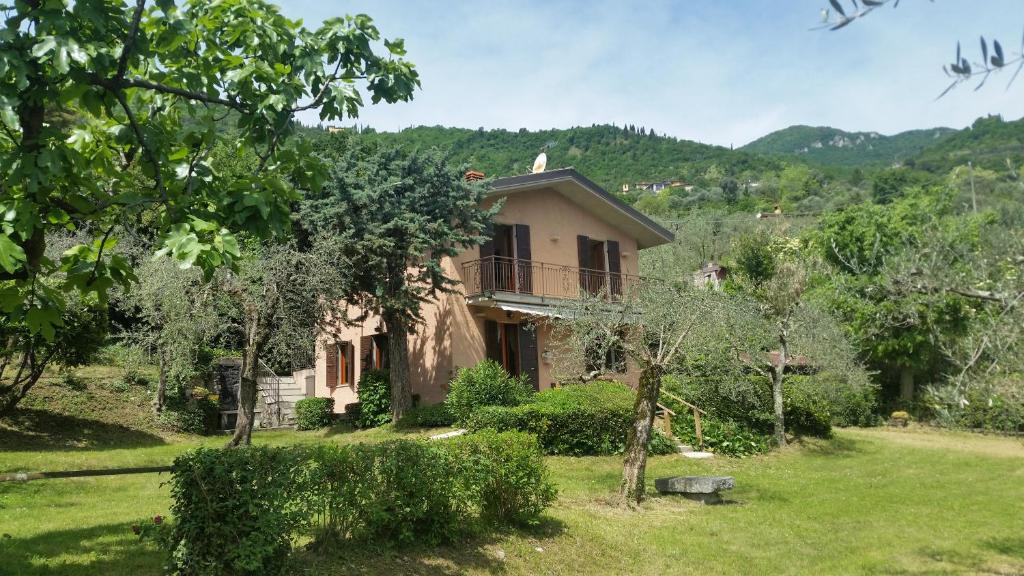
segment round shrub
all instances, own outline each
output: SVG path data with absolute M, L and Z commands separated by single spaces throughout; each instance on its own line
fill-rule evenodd
M 361 375 L 358 385 L 357 391 L 360 407 L 355 422 L 356 426 L 363 428 L 371 428 L 383 425 L 391 421 L 391 392 L 389 374 L 386 370 L 373 369 L 365 372 Z
M 296 425 L 299 430 L 314 430 L 330 426 L 333 418 L 334 404 L 334 398 L 325 398 L 313 397 L 299 400 L 295 403 L 295 409 Z
M 529 400 L 533 392 L 525 376 L 517 377 L 510 376 L 501 365 L 492 360 L 486 360 L 473 367 L 460 369 L 450 384 L 450 388 L 445 404 L 457 423 L 465 423 L 476 409 L 486 406 L 517 406 Z
M 625 385 L 614 382 L 594 382 L 589 384 L 567 386 L 536 393 L 532 402 L 518 406 L 487 406 L 477 409 L 466 422 L 470 430 L 492 429 L 499 431 L 517 430 L 536 434 L 546 454 L 580 455 L 618 454 L 624 452 L 627 435 L 633 420 L 634 392 Z M 655 428 L 648 448 L 648 452 L 657 454 L 674 452 L 676 447 Z

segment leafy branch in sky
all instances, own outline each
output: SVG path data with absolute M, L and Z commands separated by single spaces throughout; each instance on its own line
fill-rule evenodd
M 954 88 L 975 78 L 981 78 L 974 90 L 976 91 L 983 87 L 992 73 L 1016 67 L 1006 87 L 1011 86 L 1024 66 L 1024 35 L 1022 35 L 1020 51 L 1016 53 L 1006 53 L 998 40 L 993 39 L 990 45 L 984 36 L 980 36 L 981 60 L 972 62 L 962 55 L 960 42 L 957 43 L 955 59 L 951 64 L 943 65 L 943 71 L 953 80 L 939 95 L 937 99 L 942 97 Z M 899 6 L 900 0 L 851 0 L 852 10 L 846 10 L 840 0 L 829 0 L 830 7 L 823 8 L 821 12 L 822 24 L 814 29 L 838 30 L 869 14 L 878 8 L 890 4 L 895 8 Z

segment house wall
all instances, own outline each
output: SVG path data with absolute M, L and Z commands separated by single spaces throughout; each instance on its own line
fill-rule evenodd
M 500 310 L 468 305 L 460 286 L 456 293 L 440 296 L 437 300 L 424 305 L 422 311 L 424 322 L 409 336 L 410 374 L 413 394 L 419 394 L 422 404 L 432 404 L 442 401 L 447 394 L 448 383 L 459 368 L 472 366 L 485 359 L 484 321 L 513 322 L 528 320 L 517 313 L 509 315 Z M 601 241 L 614 240 L 620 243 L 621 273 L 638 275 L 637 240 L 606 223 L 552 189 L 539 189 L 509 194 L 495 221 L 502 224 L 526 224 L 530 226 L 532 260 L 551 264 L 578 267 L 577 234 Z M 342 412 L 345 405 L 358 401 L 355 384 L 333 387 L 327 385 L 326 337 L 321 337 L 317 346 L 315 394 L 319 397 L 334 397 L 336 412 Z M 370 316 L 360 325 L 336 328 L 336 341 L 347 341 L 353 346 L 354 382 L 358 383 L 361 373 L 361 337 L 379 333 L 380 318 Z M 550 327 L 542 323 L 537 327 L 540 389 L 548 389 L 555 381 L 553 362 L 544 359 L 544 351 L 554 351 Z M 479 248 L 474 248 L 441 262 L 448 276 L 462 280 L 463 264 L 479 258 Z M 615 379 L 635 385 L 637 381 L 636 371 L 631 369 L 629 374 L 609 375 Z

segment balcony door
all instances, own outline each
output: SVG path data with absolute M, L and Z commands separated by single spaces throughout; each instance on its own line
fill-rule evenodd
M 495 224 L 492 239 L 480 246 L 482 286 L 485 291 L 497 291 L 523 293 L 529 294 L 533 292 L 533 282 L 530 226 L 522 224 L 509 225 L 505 224 Z
M 584 235 L 578 235 L 579 282 L 581 290 L 592 295 L 608 294 L 612 296 L 622 295 L 621 257 L 619 242 L 612 240 L 596 240 Z

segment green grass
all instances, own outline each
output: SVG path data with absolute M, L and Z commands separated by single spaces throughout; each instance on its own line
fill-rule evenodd
M 639 511 L 626 510 L 613 502 L 622 467 L 619 457 L 547 458 L 561 495 L 539 526 L 525 531 L 508 531 L 448 547 L 381 550 L 345 545 L 319 552 L 299 551 L 295 573 L 312 574 L 954 574 L 1024 574 L 1024 444 L 1019 439 L 913 429 L 840 430 L 833 440 L 807 442 L 777 453 L 740 460 L 724 458 L 701 462 L 667 455 L 651 459 L 647 477 L 683 474 L 725 474 L 737 478 L 730 505 L 706 507 L 674 498 L 651 498 Z M 151 475 L 36 481 L 22 484 L 0 483 L 0 575 L 79 574 L 161 574 L 164 558 L 152 545 L 139 543 L 129 529 L 134 522 L 169 510 L 165 475 Z M 75 431 L 38 438 L 36 430 L 15 434 L 10 421 L 0 433 L 0 471 L 113 467 L 166 463 L 188 447 L 222 444 L 224 437 L 198 438 L 128 428 L 84 439 Z M 423 436 L 427 431 L 394 432 L 388 428 L 355 432 L 341 427 L 319 432 L 263 432 L 253 436 L 260 443 L 377 441 L 398 436 Z

